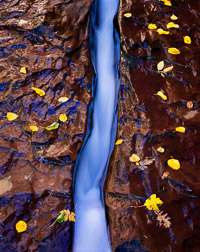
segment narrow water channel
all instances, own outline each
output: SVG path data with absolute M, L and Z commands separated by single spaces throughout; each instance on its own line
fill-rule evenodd
M 119 35 L 115 24 L 115 20 L 119 4 L 119 0 L 96 0 L 91 10 L 90 33 L 90 43 L 92 59 L 95 72 L 93 79 L 93 100 L 90 105 L 88 121 L 87 132 L 84 143 L 76 162 L 74 170 L 74 199 L 76 207 L 75 211 L 77 216 L 74 233 L 74 239 L 73 252 L 106 252 L 111 250 L 108 224 L 106 218 L 103 192 L 103 188 L 110 156 L 113 149 L 116 136 L 117 122 L 117 101 L 119 85 L 119 59 L 120 55 L 119 40 Z

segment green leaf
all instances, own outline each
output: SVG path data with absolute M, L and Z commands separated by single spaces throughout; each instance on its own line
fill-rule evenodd
M 63 209 L 60 213 L 60 214 L 57 218 L 53 223 L 53 225 L 52 223 L 49 227 L 53 226 L 56 222 L 61 223 L 63 222 L 65 217 L 65 213 Z
M 58 122 L 54 122 L 54 123 L 44 128 L 48 130 L 53 130 L 58 128 L 59 127 L 59 123 Z

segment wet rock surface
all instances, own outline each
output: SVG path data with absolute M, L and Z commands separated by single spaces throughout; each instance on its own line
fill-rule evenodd
M 199 217 L 200 211 L 199 186 L 200 182 L 199 169 L 200 160 L 199 155 L 199 107 L 200 103 L 199 88 L 199 15 L 200 9 L 196 1 L 171 1 L 172 6 L 167 6 L 159 1 L 121 0 L 118 19 L 121 35 L 121 83 L 119 97 L 119 106 L 118 139 L 124 140 L 120 145 L 116 145 L 110 161 L 106 183 L 104 189 L 113 251 L 151 251 L 155 252 L 166 251 L 200 251 L 200 246 L 198 240 L 200 233 L 200 224 Z M 171 223 L 170 229 L 159 225 L 156 214 L 145 207 L 131 207 L 135 206 L 142 206 L 151 193 L 156 194 L 164 203 L 159 209 L 169 215 Z M 148 29 L 149 23 L 157 24 L 157 28 L 166 30 L 166 24 L 172 21 L 170 17 L 174 14 L 179 18 L 173 22 L 180 25 L 179 29 L 169 29 L 170 33 L 166 35 L 160 35 L 154 30 Z M 130 162 L 129 158 L 133 153 L 137 154 L 141 160 L 154 159 L 152 163 L 146 166 Z M 165 61 L 165 67 L 173 66 L 172 70 L 162 76 L 157 70 L 157 64 L 161 61 Z M 180 170 L 174 170 L 167 165 L 167 160 L 172 157 L 180 161 L 181 166 Z M 169 47 L 174 47 L 180 50 L 179 56 L 167 53 Z M 177 126 L 183 126 L 187 129 L 185 133 L 174 132 Z M 167 96 L 167 101 L 154 94 L 160 90 Z M 185 44 L 182 36 L 191 36 L 192 44 Z M 166 150 L 162 153 L 157 152 L 157 147 L 162 147 Z M 193 107 L 188 109 L 187 102 L 192 101 Z M 132 16 L 128 18 L 123 15 L 130 12 Z M 163 172 L 169 172 L 168 176 L 163 177 Z
M 116 145 L 111 158 L 104 191 L 113 251 L 149 251 L 153 252 L 168 251 L 199 251 L 200 222 L 199 217 L 200 208 L 199 143 L 200 139 L 199 114 L 200 97 L 199 92 L 199 3 L 194 0 L 171 1 L 172 6 L 166 6 L 161 1 L 121 0 L 118 18 L 121 36 L 121 82 L 119 96 L 119 118 L 117 138 L 124 140 L 120 145 Z M 74 162 L 81 147 L 85 136 L 88 109 L 91 98 L 91 87 L 93 70 L 90 57 L 88 34 L 89 14 L 93 0 L 62 1 L 45 0 L 47 1 L 0 1 L 0 154 L 1 158 L 0 165 L 0 251 L 71 251 L 72 241 L 72 225 L 68 223 L 57 224 L 50 228 L 49 227 L 63 208 L 73 209 L 72 188 L 72 178 Z M 159 209 L 168 215 L 172 224 L 168 230 L 157 224 L 156 215 L 144 207 L 136 208 L 131 206 L 141 206 L 151 193 L 155 193 L 164 203 Z M 174 22 L 179 24 L 180 29 L 170 29 L 170 35 L 161 35 L 153 30 L 148 29 L 148 24 L 153 23 L 166 30 L 166 24 L 170 22 L 172 13 L 179 18 Z M 129 158 L 134 152 L 142 159 L 155 159 L 147 168 L 130 162 Z M 162 76 L 157 70 L 157 65 L 161 60 L 165 60 L 165 67 L 174 66 L 173 70 Z M 19 219 L 27 222 L 28 228 L 25 233 L 17 233 L 14 226 Z M 179 160 L 181 165 L 180 170 L 173 170 L 167 164 L 167 160 L 172 157 Z M 14 121 L 8 121 L 6 117 L 7 112 L 15 112 L 19 117 Z M 168 47 L 176 47 L 182 52 L 178 55 L 172 55 L 167 52 Z M 32 87 L 40 88 L 47 93 L 42 98 L 32 91 Z M 60 122 L 59 129 L 48 131 L 44 128 L 55 122 Z M 66 113 L 68 120 L 64 124 L 57 119 L 61 113 Z M 189 45 L 183 43 L 183 36 L 191 36 L 193 42 Z M 174 132 L 177 126 L 185 126 L 186 134 Z M 167 97 L 166 101 L 155 94 L 162 89 Z M 39 130 L 31 134 L 30 125 L 37 125 Z M 68 101 L 64 103 L 57 101 L 61 97 L 69 97 Z M 158 153 L 157 148 L 161 146 L 165 149 L 165 153 Z M 20 73 L 20 69 L 26 65 L 27 74 Z M 129 11 L 133 17 L 127 18 L 123 16 Z M 190 100 L 193 104 L 192 109 L 186 106 Z M 169 177 L 163 178 L 163 172 L 169 172 Z
M 71 251 L 72 243 L 72 225 L 68 223 L 56 224 L 50 228 L 49 227 L 63 208 L 73 209 L 72 190 L 73 168 L 74 162 L 82 145 L 86 129 L 88 108 L 91 98 L 91 87 L 93 71 L 91 62 L 88 35 L 88 30 L 90 9 L 93 1 L 65 1 L 60 0 L 56 1 L 48 0 L 44 1 L 0 1 L 0 72 L 1 77 L 0 90 L 0 171 L 1 175 L 0 182 L 0 251 L 64 251 Z M 20 219 L 27 222 L 28 227 L 26 233 L 17 233 L 14 226 Z M 8 121 L 6 116 L 8 111 L 19 115 L 15 121 Z M 55 122 L 60 122 L 58 129 L 48 130 L 44 128 Z M 45 96 L 38 96 L 31 87 L 39 88 L 46 92 Z M 64 113 L 68 116 L 68 120 L 64 122 L 59 121 L 59 116 Z M 39 127 L 37 132 L 32 133 L 30 129 L 31 124 Z M 62 103 L 57 101 L 61 97 L 68 97 L 69 101 Z M 26 67 L 26 74 L 20 72 L 21 67 Z

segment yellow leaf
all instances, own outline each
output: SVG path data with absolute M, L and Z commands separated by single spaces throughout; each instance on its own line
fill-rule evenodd
M 178 18 L 177 16 L 173 15 L 170 17 L 170 19 L 175 20 L 179 19 Z
M 16 119 L 17 117 L 18 119 L 18 115 L 14 113 L 10 112 L 8 112 L 7 115 L 7 119 L 10 121 L 12 121 Z
M 167 6 L 172 6 L 171 2 L 169 1 L 164 1 L 164 4 Z
M 193 107 L 193 102 L 192 101 L 188 101 L 187 104 L 187 106 L 189 109 Z
M 132 15 L 132 13 L 126 13 L 123 15 L 127 18 L 131 17 Z
M 173 169 L 176 170 L 180 169 L 180 164 L 179 160 L 175 159 L 170 159 L 167 161 L 168 165 L 169 166 Z
M 163 69 L 164 67 L 164 61 L 160 61 L 157 65 L 157 70 L 159 71 Z
M 26 67 L 23 67 L 20 69 L 20 73 L 22 73 L 26 74 Z
M 136 164 L 138 167 L 140 163 L 138 162 L 136 162 Z
M 191 38 L 189 36 L 185 36 L 183 37 L 184 39 L 184 43 L 189 44 L 191 44 Z
M 166 31 L 160 28 L 158 29 L 157 30 L 157 31 L 160 35 L 165 34 L 165 35 L 169 34 L 169 31 Z
M 169 174 L 169 172 L 164 172 L 162 176 L 162 179 L 164 179 L 168 178 Z
M 161 75 L 164 79 L 165 77 L 165 76 L 162 72 Z
M 59 120 L 63 122 L 66 122 L 67 121 L 67 117 L 66 114 L 62 114 L 59 116 Z
M 168 48 L 168 53 L 173 54 L 180 54 L 180 51 L 176 48 Z
M 172 28 L 179 28 L 179 25 L 174 23 L 175 22 L 170 22 L 165 26 L 169 29 Z
M 161 147 L 158 147 L 157 150 L 158 152 L 163 153 L 164 153 L 165 149 Z
M 115 144 L 116 145 L 120 145 L 123 141 L 123 139 L 118 139 Z
M 153 194 L 145 201 L 144 206 L 148 207 L 147 208 L 147 209 L 156 211 L 159 210 L 158 205 L 160 205 L 164 203 L 162 202 L 164 201 L 160 200 L 159 196 L 157 199 L 156 194 Z
M 69 221 L 73 222 L 77 221 L 75 219 L 76 214 L 73 212 L 71 212 L 69 216 Z
M 149 29 L 154 30 L 152 29 L 157 29 L 157 28 L 156 24 L 154 24 L 150 23 L 148 26 Z
M 70 211 L 69 209 L 65 210 L 64 208 L 63 212 L 64 210 L 64 221 L 67 221 L 69 219 Z M 60 214 L 62 212 L 61 210 Z
M 38 131 L 38 127 L 36 126 L 30 126 L 31 131 L 34 132 Z
M 18 233 L 23 232 L 27 230 L 27 226 L 26 222 L 22 221 L 18 221 L 16 224 L 16 229 Z
M 140 157 L 138 155 L 134 154 L 133 153 L 129 159 L 131 162 L 136 162 L 140 161 Z
M 185 133 L 185 127 L 179 126 L 180 127 L 176 127 L 176 131 L 178 132 Z
M 168 72 L 172 70 L 173 68 L 173 66 L 170 66 L 170 67 L 163 69 L 162 73 L 163 72 Z
M 45 92 L 41 89 L 33 87 L 31 88 L 40 96 L 44 96 L 45 94 Z
M 158 91 L 156 95 L 160 96 L 163 100 L 167 100 L 167 96 L 163 94 L 163 92 L 162 91 Z
M 70 99 L 66 97 L 61 97 L 57 100 L 62 103 L 69 101 L 68 100 Z

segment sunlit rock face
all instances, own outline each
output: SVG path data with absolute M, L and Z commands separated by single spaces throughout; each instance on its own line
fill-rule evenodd
M 90 10 L 93 0 L 77 1 L 4 1 L 0 3 L 0 137 L 0 198 L 0 251 L 65 251 L 72 251 L 72 225 L 68 223 L 61 224 L 57 223 L 51 228 L 48 227 L 63 208 L 73 209 L 72 194 L 73 166 L 82 144 L 86 130 L 88 109 L 91 98 L 91 91 L 93 68 L 91 63 L 88 32 Z M 28 227 L 26 232 L 19 235 L 15 229 L 16 222 L 22 219 L 27 222 Z M 59 129 L 49 131 L 43 128 L 55 122 L 60 122 Z M 15 121 L 8 121 L 6 117 L 7 112 L 14 112 L 19 116 Z M 31 88 L 33 87 L 40 88 L 46 92 L 45 96 L 39 97 Z M 68 120 L 64 123 L 59 121 L 59 115 L 64 113 L 68 116 Z M 32 133 L 29 125 L 36 125 L 39 131 Z M 64 103 L 57 101 L 61 97 L 69 97 L 68 101 Z M 21 67 L 26 67 L 27 74 L 20 73 Z
M 167 251 L 200 251 L 198 239 L 200 234 L 199 207 L 199 185 L 200 181 L 199 170 L 199 142 L 200 138 L 199 115 L 200 98 L 199 93 L 199 64 L 198 17 L 199 7 L 196 1 L 172 1 L 172 8 L 159 1 L 129 1 L 121 0 L 118 19 L 121 33 L 121 82 L 119 96 L 118 139 L 124 139 L 123 143 L 115 147 L 109 166 L 106 184 L 104 188 L 113 251 L 150 251 L 154 252 Z M 151 193 L 156 194 L 164 203 L 159 209 L 168 215 L 172 224 L 169 230 L 158 225 L 155 213 L 144 207 L 136 208 L 130 206 L 142 206 Z M 181 29 L 169 29 L 170 33 L 166 35 L 160 35 L 156 31 L 148 29 L 148 24 L 152 23 L 166 31 L 166 23 L 172 22 L 170 18 L 174 14 L 179 18 L 173 22 L 179 25 Z M 153 158 L 154 162 L 145 168 L 130 162 L 129 157 L 134 153 L 139 155 L 141 160 Z M 162 76 L 157 70 L 157 64 L 164 59 L 166 67 L 174 66 L 173 70 Z M 172 157 L 178 159 L 181 165 L 180 170 L 173 170 L 167 164 L 167 160 Z M 174 47 L 180 50 L 179 56 L 167 53 L 169 47 Z M 176 126 L 183 126 L 187 129 L 185 133 L 175 133 Z M 167 97 L 166 101 L 155 95 L 161 89 Z M 184 44 L 183 37 L 189 35 L 193 43 L 189 44 Z M 161 146 L 165 149 L 164 153 L 159 153 L 156 149 Z M 193 102 L 193 108 L 186 107 L 188 100 Z M 169 172 L 168 178 L 162 179 L 163 172 Z M 132 13 L 132 17 L 126 18 L 124 13 Z

